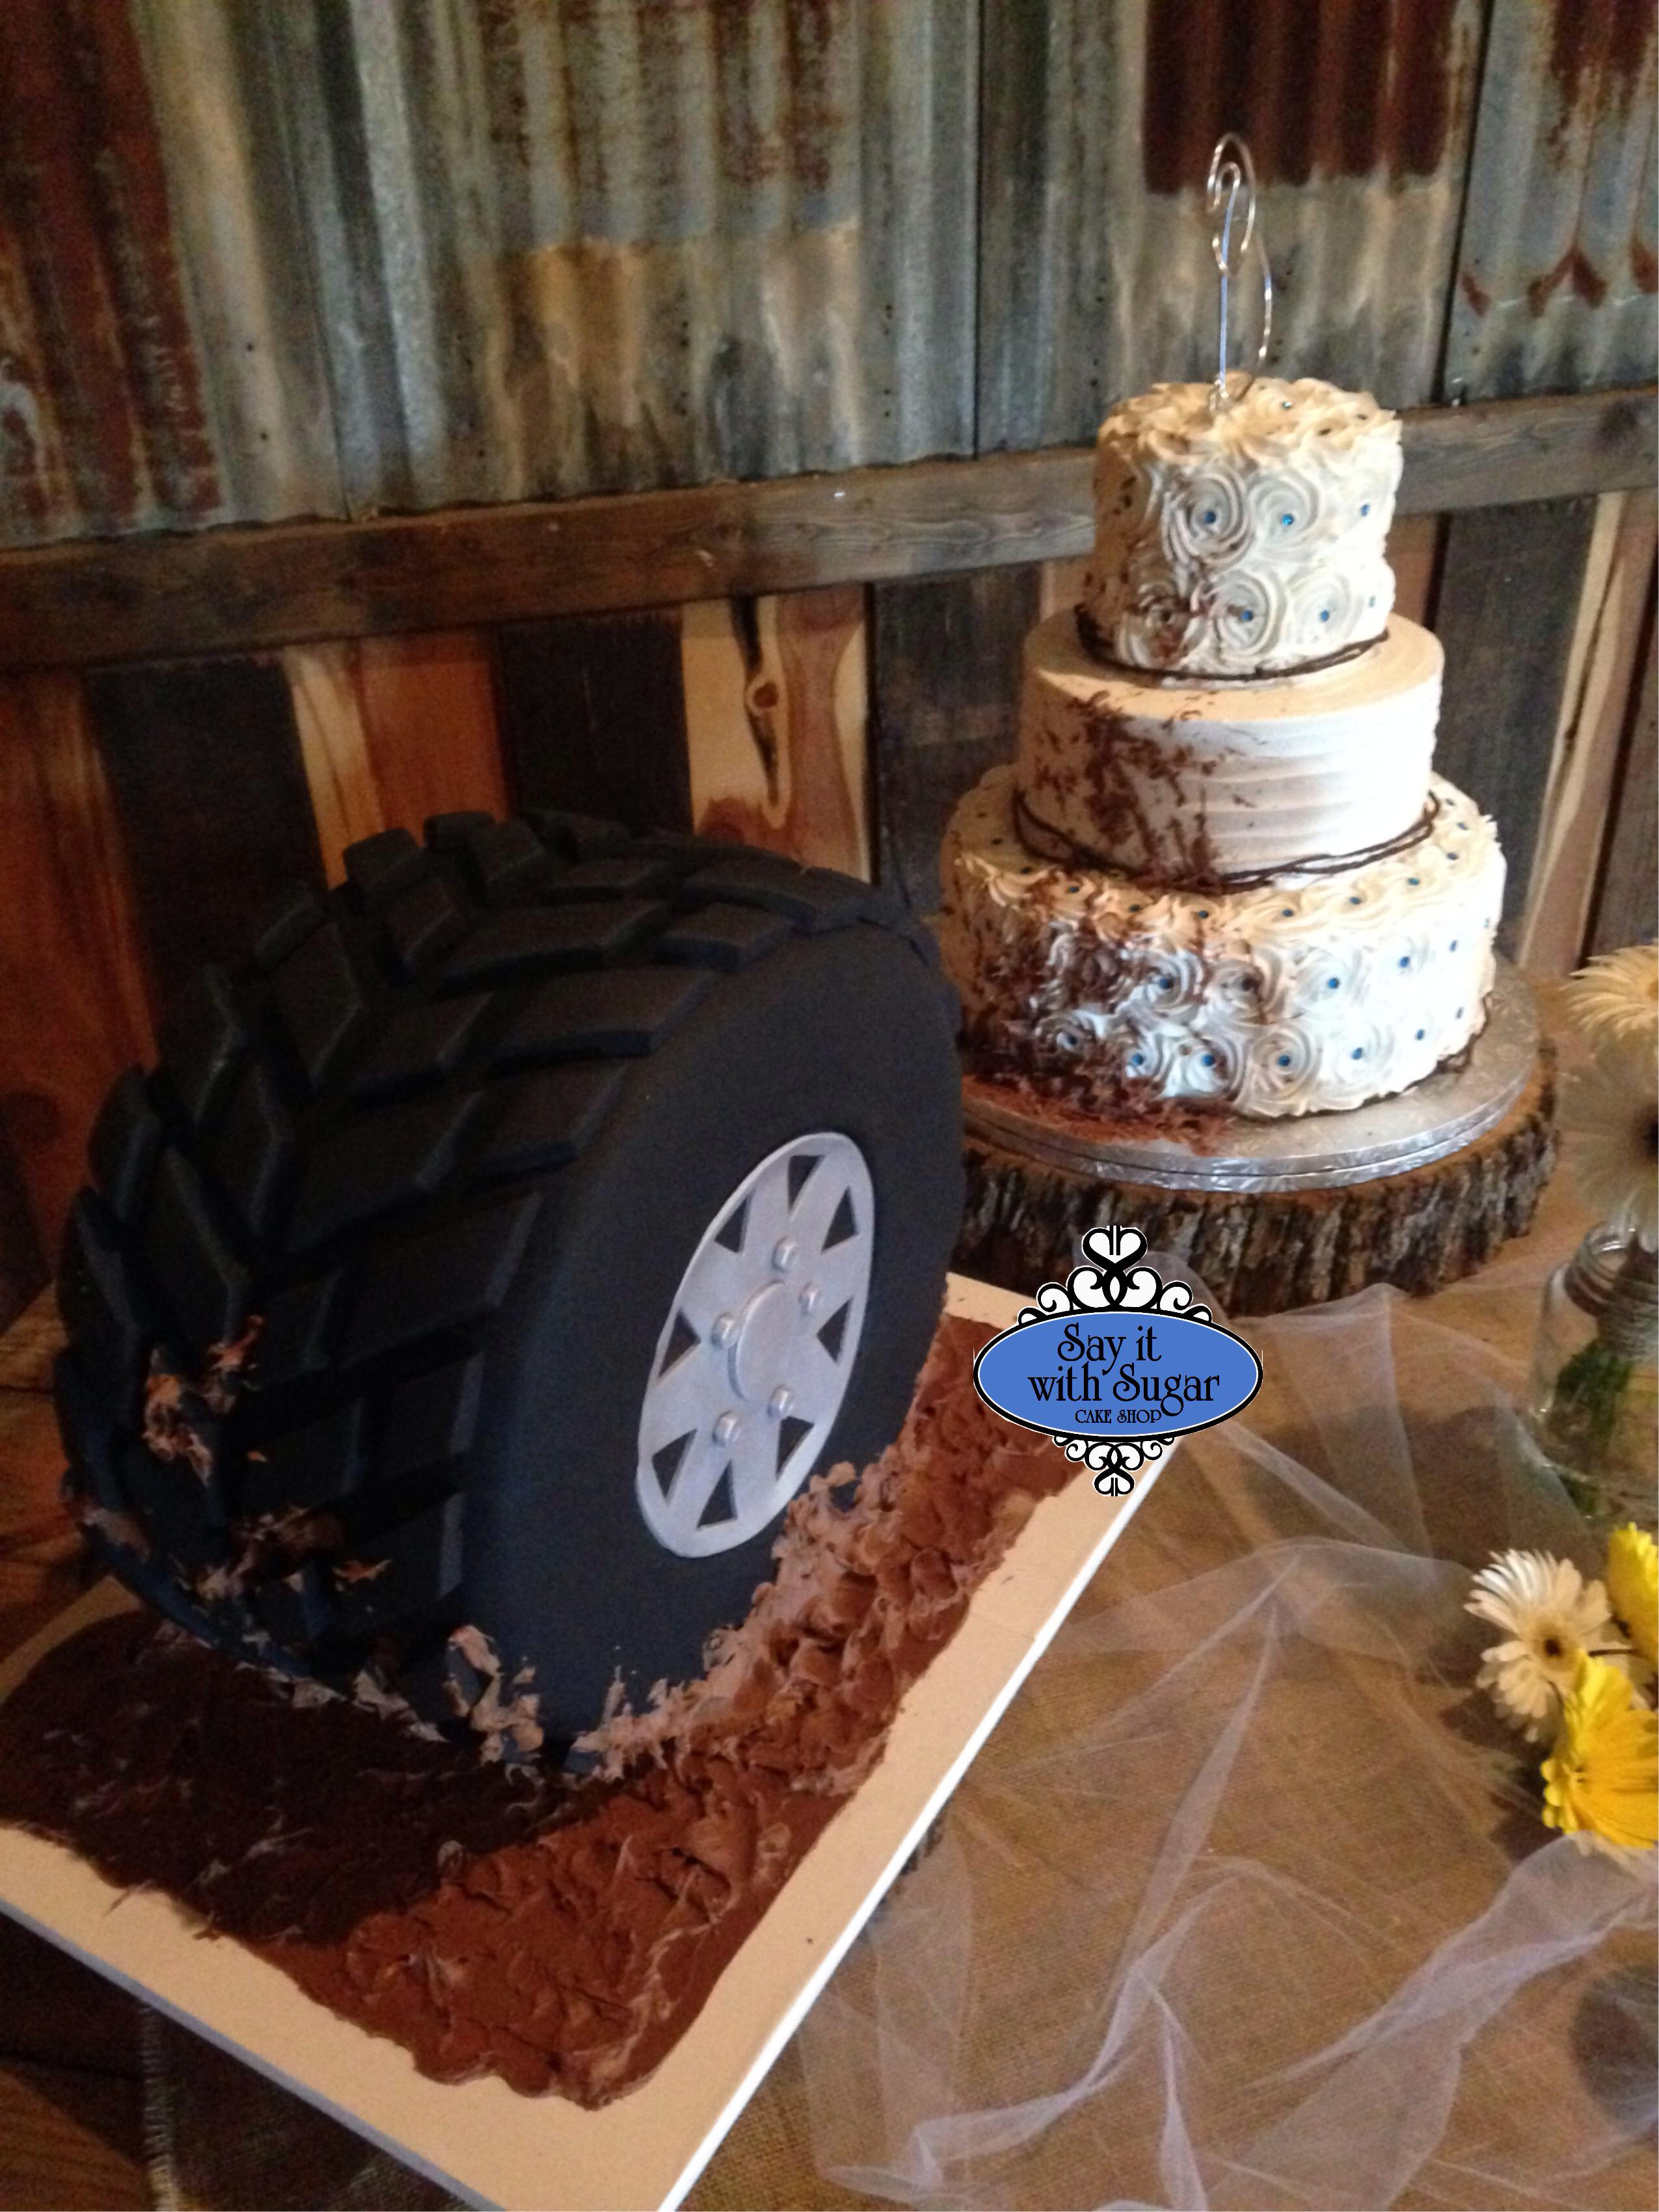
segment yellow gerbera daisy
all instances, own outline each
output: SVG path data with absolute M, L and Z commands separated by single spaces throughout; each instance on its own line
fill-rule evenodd
M 1652 1536 L 1630 1522 L 1614 1531 L 1608 1543 L 1606 1583 L 1610 1607 L 1626 1630 L 1634 1648 L 1652 1665 L 1659 1665 L 1659 1548 Z
M 1573 1687 L 1564 1700 L 1561 1724 L 1553 1756 L 1543 1762 L 1544 1822 L 1574 1836 L 1581 1849 L 1610 1849 L 1614 1854 L 1653 1848 L 1659 1840 L 1659 1716 L 1637 1698 L 1626 1676 L 1605 1661 L 1587 1656 L 1581 1661 Z

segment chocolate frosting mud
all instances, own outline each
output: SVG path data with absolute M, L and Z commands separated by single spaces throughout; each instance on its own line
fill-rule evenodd
M 83 1632 L 48 1655 L 0 1710 L 0 1818 L 68 1843 L 118 1885 L 161 1887 L 200 1918 L 204 1934 L 239 1939 L 331 2009 L 407 2047 L 423 2074 L 449 2082 L 494 2073 L 526 2094 L 556 2090 L 588 2106 L 605 2103 L 647 2076 L 681 2036 L 733 1954 L 835 1813 L 879 1760 L 902 1697 L 960 1625 L 969 1600 L 1035 1507 L 1076 1472 L 1051 1444 L 999 1419 L 972 1389 L 971 1359 L 989 1331 L 949 1318 L 942 1322 L 900 1441 L 855 1480 L 849 1468 L 816 1478 L 786 1516 L 774 1574 L 743 1624 L 713 1640 L 704 1677 L 665 1694 L 645 1714 L 616 1714 L 586 1742 L 596 1770 L 585 1778 L 480 1765 L 471 1748 L 224 1657 L 147 1614 L 123 1615 Z

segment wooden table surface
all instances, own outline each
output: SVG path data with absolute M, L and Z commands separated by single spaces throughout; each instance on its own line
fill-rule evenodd
M 0 1919 L 0 2212 L 14 2208 L 144 2207 L 153 2203 L 144 2165 L 137 2002 L 34 1936 Z M 49 1292 L 0 1340 L 0 1655 L 11 1650 L 40 1627 L 87 1585 L 78 1542 L 57 1504 L 62 1462 L 50 1395 L 50 1361 L 60 1339 Z M 1502 1269 L 1528 1250 L 1539 1273 L 1572 1249 L 1589 1222 L 1564 1176 L 1547 1188 L 1532 1235 L 1505 1248 L 1495 1264 Z M 1455 1288 L 1440 1297 L 1459 1300 L 1457 1326 L 1474 1326 L 1470 1293 Z M 1501 1348 L 1520 1356 L 1526 1347 L 1518 1340 Z M 1503 1326 L 1507 1337 L 1521 1325 L 1512 1316 Z

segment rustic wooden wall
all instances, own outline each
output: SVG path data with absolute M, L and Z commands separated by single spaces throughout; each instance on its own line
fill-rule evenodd
M 443 809 L 550 802 L 617 814 L 637 826 L 692 826 L 888 881 L 923 913 L 936 901 L 938 839 L 956 798 L 1014 742 L 1018 644 L 1028 624 L 1076 592 L 1078 563 L 1055 560 L 909 579 L 214 655 L 0 675 L 0 1323 L 44 1283 L 99 1097 L 121 1068 L 148 1055 L 167 999 L 199 960 L 237 956 L 254 908 L 287 876 L 334 882 L 351 839 Z M 1653 923 L 1653 495 L 1614 494 L 1400 520 L 1391 547 L 1402 610 L 1438 626 L 1449 651 L 1440 758 L 1498 813 L 1513 865 L 1509 941 L 1544 972 L 1565 973 L 1590 948 L 1639 935 Z

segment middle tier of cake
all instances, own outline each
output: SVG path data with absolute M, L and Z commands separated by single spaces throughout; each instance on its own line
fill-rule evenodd
M 1209 1100 L 1264 1118 L 1352 1108 L 1403 1090 L 1463 1049 L 1481 1028 L 1494 977 L 1492 938 L 1501 909 L 1505 866 L 1492 823 L 1443 778 L 1429 778 L 1434 830 L 1405 849 L 1339 872 L 1238 890 L 1160 890 L 1122 872 L 1055 865 L 1029 848 L 1016 822 L 1016 769 L 993 769 L 957 807 L 945 844 L 941 942 L 945 966 L 962 996 L 968 1047 L 981 1070 L 1070 1079 L 1116 1109 Z
M 1437 639 L 1411 621 L 1392 617 L 1382 639 L 1357 658 L 1326 669 L 1235 685 L 1188 682 L 1101 664 L 1085 649 L 1069 611 L 1036 625 L 1025 641 L 1017 781 L 1020 836 L 1032 849 L 1060 862 L 1121 869 L 1149 883 L 1237 887 L 1296 874 L 1300 864 L 1360 866 L 1421 830 L 1440 700 L 1443 655 Z

